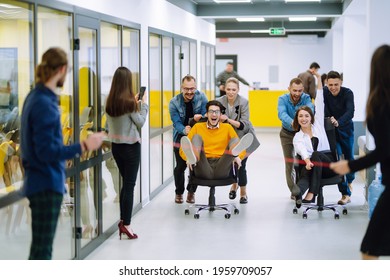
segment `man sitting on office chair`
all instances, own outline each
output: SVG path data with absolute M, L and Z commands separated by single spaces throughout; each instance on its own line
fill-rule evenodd
M 187 163 L 190 169 L 194 171 L 195 177 L 203 179 L 227 179 L 232 169 L 232 163 L 235 162 L 240 168 L 241 160 L 245 155 L 245 151 L 251 144 L 253 140 L 253 135 L 249 134 L 243 136 L 240 140 L 237 134 L 230 124 L 220 122 L 221 111 L 225 109 L 219 101 L 213 100 L 206 103 L 206 111 L 207 121 L 198 123 L 193 126 L 188 135 L 181 138 L 181 142 L 180 155 Z

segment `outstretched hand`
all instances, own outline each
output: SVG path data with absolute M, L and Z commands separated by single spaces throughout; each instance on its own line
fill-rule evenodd
M 103 140 L 106 136 L 105 132 L 99 132 L 91 135 L 84 141 L 86 147 L 88 151 L 97 150 L 102 144 Z
M 347 160 L 341 160 L 341 161 L 330 163 L 330 169 L 331 169 L 336 173 L 340 175 L 344 175 L 348 173 L 350 173 L 350 169 Z

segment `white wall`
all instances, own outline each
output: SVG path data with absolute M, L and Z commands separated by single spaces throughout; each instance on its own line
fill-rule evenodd
M 237 72 L 251 84 L 257 81 L 261 81 L 261 87 L 267 87 L 271 89 L 279 90 L 287 88 L 291 79 L 297 76 L 299 73 L 307 70 L 313 61 L 318 62 L 321 67 L 320 72 L 327 72 L 331 70 L 332 60 L 332 50 L 331 41 L 326 38 L 313 38 L 313 36 L 299 36 L 291 38 L 229 38 L 227 42 L 220 42 L 217 38 L 216 47 L 216 55 L 231 54 L 236 54 L 238 57 L 238 67 Z M 279 72 L 278 82 L 272 84 L 269 80 L 269 66 L 279 66 Z

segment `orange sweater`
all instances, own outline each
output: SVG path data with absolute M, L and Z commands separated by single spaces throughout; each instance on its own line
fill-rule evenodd
M 196 124 L 192 127 L 188 136 L 191 141 L 193 137 L 196 134 L 202 135 L 204 150 L 206 158 L 220 158 L 223 154 L 227 152 L 229 141 L 233 138 L 238 138 L 237 134 L 231 125 L 226 123 L 220 123 L 218 129 L 209 129 L 206 122 L 202 122 Z M 186 161 L 186 157 L 184 153 L 180 147 L 180 154 L 182 158 Z M 239 156 L 241 159 L 244 158 L 246 152 L 244 150 Z

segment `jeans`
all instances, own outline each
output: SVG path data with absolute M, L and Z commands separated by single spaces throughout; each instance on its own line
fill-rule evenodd
M 353 134 L 348 138 L 341 138 L 339 135 L 337 138 L 337 151 L 339 155 L 343 154 L 345 160 L 354 160 L 354 154 L 353 150 L 354 142 L 354 136 Z M 352 183 L 355 178 L 355 173 L 349 173 L 347 174 L 346 175 L 346 182 L 341 183 L 338 185 L 340 193 L 343 195 L 346 195 L 351 196 L 351 192 L 348 186 L 349 183 Z
M 187 167 L 186 161 L 184 161 L 181 157 L 179 153 L 179 148 L 175 147 L 174 148 L 174 152 L 176 161 L 176 165 L 174 169 L 174 171 L 175 193 L 180 195 L 184 193 L 185 175 L 185 171 Z M 197 186 L 197 185 L 188 184 L 187 187 L 187 191 L 190 192 L 196 192 Z
M 122 177 L 122 187 L 120 193 L 120 218 L 123 222 L 124 225 L 130 225 L 131 221 L 133 207 L 134 193 L 134 189 L 136 182 L 139 167 L 141 146 L 139 142 L 132 144 L 122 144 L 112 143 L 112 152 L 120 173 Z

